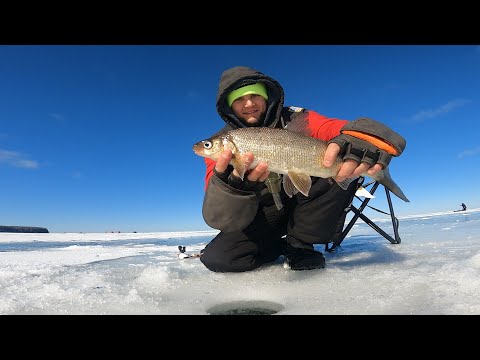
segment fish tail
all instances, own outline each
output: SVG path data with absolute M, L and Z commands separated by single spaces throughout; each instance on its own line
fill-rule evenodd
M 372 176 L 373 179 L 377 181 L 389 190 L 395 195 L 399 198 L 406 202 L 410 202 L 406 196 L 400 188 L 395 182 L 392 178 L 387 167 L 378 173 L 377 174 L 376 176 Z M 383 172 L 383 177 L 382 175 Z

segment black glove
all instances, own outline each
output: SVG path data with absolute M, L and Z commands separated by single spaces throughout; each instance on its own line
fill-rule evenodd
M 239 190 L 246 191 L 256 191 L 261 189 L 261 183 L 254 181 L 250 181 L 245 177 L 243 181 L 240 177 L 233 175 L 233 166 L 229 165 L 224 173 L 218 173 L 214 168 L 214 174 L 218 176 L 221 180 L 230 186 Z
M 341 130 L 341 134 L 328 142 L 331 143 L 336 143 L 341 147 L 340 154 L 344 160 L 351 159 L 358 162 L 365 162 L 371 165 L 378 163 L 385 167 L 390 163 L 392 156 L 398 156 L 402 153 L 406 146 L 406 140 L 387 126 L 370 118 L 360 118 L 346 124 Z

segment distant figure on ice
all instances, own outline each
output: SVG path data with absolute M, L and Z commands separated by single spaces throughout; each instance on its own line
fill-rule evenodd
M 467 206 L 463 203 L 462 202 L 460 206 L 463 208 L 459 210 L 454 210 L 454 212 L 465 211 L 467 210 Z

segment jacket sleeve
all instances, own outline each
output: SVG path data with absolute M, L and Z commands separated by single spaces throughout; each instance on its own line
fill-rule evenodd
M 202 210 L 202 214 L 205 221 L 210 227 L 226 232 L 241 231 L 252 222 L 258 210 L 259 202 L 259 198 L 254 191 L 248 191 L 240 190 L 230 186 L 219 177 L 214 171 L 215 161 L 209 159 L 205 159 L 207 167 L 205 182 L 205 193 Z
M 350 122 L 347 120 L 343 120 L 335 118 L 329 118 L 314 111 L 308 109 L 308 116 L 309 128 L 311 132 L 311 136 L 325 141 L 329 141 L 335 137 L 340 135 L 342 127 Z

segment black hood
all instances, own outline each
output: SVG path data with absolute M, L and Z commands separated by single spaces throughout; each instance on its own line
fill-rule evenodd
M 246 127 L 246 125 L 237 118 L 227 103 L 226 98 L 230 92 L 238 88 L 259 82 L 263 83 L 267 88 L 268 95 L 267 110 L 264 122 L 261 126 L 270 127 L 276 127 L 281 115 L 284 102 L 284 90 L 278 81 L 252 68 L 241 66 L 237 66 L 224 71 L 221 76 L 218 89 L 216 104 L 216 109 L 220 116 L 226 123 L 231 125 L 236 128 L 239 127 Z

